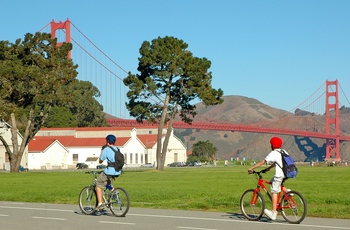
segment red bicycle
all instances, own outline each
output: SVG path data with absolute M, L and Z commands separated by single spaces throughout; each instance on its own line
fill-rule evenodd
M 253 170 L 253 174 L 256 174 L 258 178 L 257 187 L 254 189 L 249 189 L 244 192 L 240 200 L 240 208 L 243 214 L 248 220 L 255 221 L 259 220 L 263 216 L 265 207 L 265 201 L 264 197 L 260 191 L 265 191 L 269 199 L 272 200 L 272 197 L 265 184 L 271 185 L 271 182 L 263 179 L 262 174 L 266 172 L 263 170 L 258 172 L 254 171 Z M 277 211 L 281 213 L 284 219 L 288 222 L 294 224 L 298 224 L 303 221 L 306 216 L 307 212 L 307 205 L 303 195 L 299 192 L 292 190 L 288 192 L 284 185 L 284 180 L 281 185 L 281 191 L 278 195 L 277 206 Z

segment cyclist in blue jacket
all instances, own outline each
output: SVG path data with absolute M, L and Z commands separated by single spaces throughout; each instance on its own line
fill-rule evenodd
M 105 184 L 110 183 L 110 178 L 114 178 L 119 176 L 121 173 L 121 169 L 120 171 L 116 171 L 113 166 L 107 166 L 103 171 L 97 179 L 96 184 L 96 189 L 98 204 L 96 208 L 97 210 L 101 210 L 105 207 L 103 206 L 102 189 L 107 185 Z M 99 158 L 99 161 L 100 165 L 103 161 L 107 160 L 109 162 L 115 162 L 115 157 L 114 159 L 115 154 L 113 150 L 110 148 L 114 148 L 116 151 L 117 149 L 116 145 L 115 147 L 116 138 L 115 136 L 110 134 L 111 135 L 106 136 L 106 145 L 102 147 L 102 149 L 101 154 Z

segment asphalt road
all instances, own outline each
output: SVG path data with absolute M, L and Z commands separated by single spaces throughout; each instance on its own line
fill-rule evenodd
M 304 221 L 300 224 L 289 224 L 280 216 L 273 222 L 265 218 L 260 221 L 254 222 L 245 220 L 241 214 L 237 213 L 224 213 L 154 209 L 134 208 L 130 208 L 129 212 L 126 217 L 114 217 L 108 210 L 91 216 L 82 214 L 78 205 L 46 204 L 30 203 L 8 202 L 0 202 L 0 230 L 39 230 L 43 229 L 60 230 L 98 229 L 139 230 L 167 230 L 171 229 L 194 230 L 212 230 L 235 229 L 244 229 L 275 230 L 316 229 L 346 229 L 350 230 L 350 220 L 336 219 L 310 218 L 306 217 Z

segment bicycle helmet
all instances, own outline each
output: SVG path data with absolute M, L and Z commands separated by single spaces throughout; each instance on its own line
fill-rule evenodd
M 114 144 L 116 141 L 116 137 L 114 135 L 110 134 L 111 135 L 106 136 L 106 141 L 110 144 Z
M 270 141 L 271 146 L 275 149 L 278 148 L 280 148 L 282 145 L 282 140 L 278 137 L 272 137 Z

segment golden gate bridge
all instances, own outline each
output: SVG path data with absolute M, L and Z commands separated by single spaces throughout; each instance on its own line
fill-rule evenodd
M 127 75 L 127 71 L 120 66 L 101 50 L 84 34 L 68 19 L 62 23 L 62 21 L 56 22 L 53 20 L 40 30 L 41 32 L 50 25 L 50 32 L 53 38 L 57 38 L 59 42 L 58 45 L 67 42 L 73 44 L 73 50 L 69 53 L 69 57 L 73 59 L 74 63 L 78 64 L 79 80 L 89 81 L 95 85 L 101 92 L 101 98 L 96 98 L 104 107 L 104 112 L 113 116 L 112 118 L 107 118 L 108 124 L 112 126 L 133 127 L 149 126 L 156 125 L 145 122 L 141 123 L 127 116 L 128 112 L 125 106 L 127 89 L 123 83 L 123 78 Z M 194 121 L 191 125 L 180 121 L 173 122 L 173 128 L 178 129 L 196 129 L 226 131 L 230 131 L 262 133 L 288 135 L 304 137 L 320 138 L 326 140 L 326 160 L 340 161 L 340 141 L 350 141 L 350 135 L 345 135 L 340 132 L 340 119 L 339 82 L 335 80 L 333 81 L 326 81 L 325 91 L 321 90 L 321 96 L 316 96 L 316 99 L 308 98 L 309 104 L 306 103 L 308 108 L 312 105 L 318 104 L 321 97 L 325 99 L 321 107 L 323 111 L 319 114 L 325 114 L 325 132 L 319 132 L 304 130 L 297 130 L 269 127 L 264 126 L 260 124 L 234 124 L 221 121 L 212 121 L 208 122 L 202 121 Z M 115 95 L 118 91 L 118 96 Z M 296 116 L 292 113 L 291 116 Z M 347 102 L 349 100 L 345 97 Z

